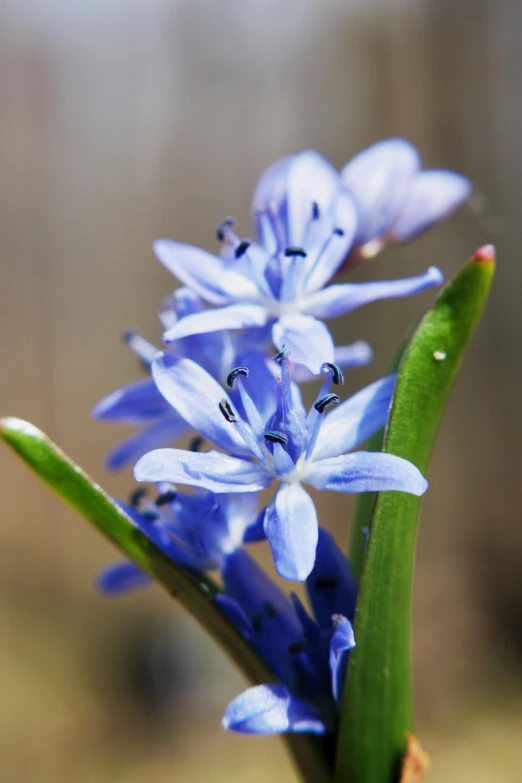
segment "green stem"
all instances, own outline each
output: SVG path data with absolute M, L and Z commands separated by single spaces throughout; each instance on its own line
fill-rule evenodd
M 371 530 L 360 588 L 355 627 L 356 647 L 352 653 L 347 677 L 338 742 L 335 783 L 393 783 L 398 780 L 400 765 L 405 746 L 405 732 L 412 729 L 411 624 L 413 566 L 420 499 L 397 491 L 377 494 L 370 526 Z M 480 319 L 488 294 L 494 271 L 494 250 L 488 247 L 480 249 L 443 291 L 417 327 L 405 351 L 399 367 L 397 383 L 382 450 L 410 460 L 425 474 L 442 412 L 470 340 Z

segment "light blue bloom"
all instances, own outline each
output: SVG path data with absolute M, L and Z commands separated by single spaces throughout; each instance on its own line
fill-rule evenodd
M 402 280 L 327 285 L 354 248 L 374 255 L 389 239 L 405 240 L 453 211 L 469 195 L 469 181 L 460 175 L 442 171 L 420 172 L 419 154 L 409 143 L 399 139 L 390 139 L 366 150 L 345 166 L 340 174 L 315 151 L 308 151 L 276 161 L 260 178 L 253 197 L 254 229 L 259 241 L 243 240 L 235 234 L 230 219 L 219 226 L 218 237 L 224 244 L 220 257 L 198 248 L 161 238 L 154 243 L 155 254 L 167 269 L 214 307 L 194 314 L 167 330 L 163 338 L 169 343 L 192 334 L 210 333 L 222 329 L 267 329 L 279 351 L 284 344 L 292 350 L 292 360 L 319 375 L 322 362 L 335 360 L 333 341 L 322 319 L 335 317 L 378 299 L 408 296 L 443 282 L 441 271 L 433 267 L 423 274 Z
M 222 720 L 225 729 L 254 734 L 273 734 L 287 732 L 306 732 L 322 734 L 335 729 L 349 653 L 355 644 L 351 621 L 343 611 L 347 606 L 352 614 L 355 603 L 355 583 L 349 565 L 329 534 L 320 528 L 316 565 L 306 585 L 316 619 L 311 619 L 295 595 L 289 600 L 243 551 L 237 551 L 225 560 L 223 575 L 227 595 L 218 600 L 223 609 L 265 659 L 278 679 L 278 683 L 254 686 L 235 698 L 228 707 Z M 316 605 L 325 608 L 328 603 L 331 610 L 328 614 L 317 612 Z
M 190 425 L 162 396 L 150 374 L 152 359 L 159 350 L 134 331 L 125 334 L 125 341 L 138 357 L 148 376 L 113 392 L 98 402 L 92 413 L 95 419 L 141 427 L 138 431 L 112 449 L 107 458 L 107 464 L 110 470 L 122 469 L 153 449 L 171 444 L 191 431 Z M 263 331 L 249 330 L 248 333 L 221 331 L 210 334 L 188 336 L 171 344 L 168 350 L 178 357 L 188 356 L 206 369 L 212 377 L 224 386 L 230 370 L 237 366 L 254 359 L 259 362 L 263 359 L 266 336 Z M 160 314 L 160 319 L 164 328 L 169 329 L 189 316 L 204 311 L 205 306 L 202 299 L 187 288 L 183 286 L 164 301 Z M 351 345 L 336 347 L 334 353 L 336 363 L 343 368 L 354 368 L 368 363 L 373 355 L 367 342 L 359 341 Z M 301 382 L 310 380 L 315 377 L 303 367 L 296 366 L 293 372 L 295 380 Z M 259 405 L 270 404 L 265 395 L 263 399 L 256 399 Z M 250 391 L 255 397 L 255 387 Z
M 230 374 L 229 383 L 237 387 L 244 411 L 243 417 L 231 399 L 205 370 L 188 359 L 180 359 L 167 353 L 156 356 L 152 363 L 152 373 L 158 389 L 183 418 L 207 439 L 229 454 L 213 451 L 198 453 L 175 449 L 158 449 L 142 457 L 134 469 L 137 481 L 170 482 L 202 487 L 217 493 L 238 492 L 257 492 L 278 482 L 279 486 L 265 513 L 264 528 L 279 574 L 288 579 L 305 580 L 313 568 L 317 544 L 318 526 L 315 506 L 303 483 L 316 488 L 352 493 L 393 490 L 419 495 L 425 492 L 428 484 L 416 467 L 404 459 L 385 453 L 349 452 L 385 425 L 395 377 L 389 376 L 370 385 L 325 415 L 328 406 L 339 402 L 339 396 L 329 393 L 330 375 L 337 384 L 342 384 L 342 371 L 333 364 L 322 365 L 327 376 L 317 400 L 307 416 L 289 376 L 288 360 L 284 351 L 279 357 L 280 375 L 277 380 L 268 372 L 260 372 L 264 365 L 241 367 Z M 277 404 L 270 410 L 260 408 L 247 389 L 255 388 L 257 399 L 274 400 L 274 386 L 277 391 Z
M 245 494 L 217 495 L 211 492 L 201 490 L 191 495 L 179 492 L 171 485 L 159 485 L 159 493 L 154 501 L 148 500 L 145 493 L 139 490 L 135 495 L 134 505 L 116 501 L 134 521 L 141 531 L 157 545 L 170 559 L 179 564 L 198 571 L 212 571 L 222 567 L 224 558 L 246 542 L 258 540 L 263 536 L 258 516 L 259 500 L 256 493 Z M 124 561 L 110 566 L 103 571 L 98 580 L 98 588 L 106 594 L 117 595 L 152 584 L 154 580 L 132 562 Z

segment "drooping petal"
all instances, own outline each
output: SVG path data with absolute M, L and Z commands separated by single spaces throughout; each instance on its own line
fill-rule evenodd
M 349 651 L 355 647 L 355 640 L 352 626 L 346 617 L 338 616 L 334 619 L 335 629 L 331 639 L 330 646 L 329 662 L 332 680 L 332 693 L 335 701 L 339 702 L 342 696 L 345 675 Z
M 263 327 L 269 319 L 269 313 L 262 305 L 252 304 L 235 304 L 226 307 L 206 310 L 186 317 L 179 321 L 171 328 L 164 333 L 163 338 L 165 342 L 169 343 L 184 337 L 197 334 L 203 334 L 230 329 L 237 329 L 253 327 Z
M 314 567 L 306 583 L 307 593 L 316 618 L 321 628 L 327 629 L 331 628 L 332 615 L 342 614 L 353 623 L 357 594 L 357 583 L 347 559 L 337 545 L 333 537 L 324 528 L 319 528 L 319 536 Z
M 258 289 L 252 281 L 232 270 L 226 262 L 202 249 L 192 246 L 166 239 L 157 239 L 153 245 L 154 252 L 162 264 L 183 283 L 209 302 L 216 305 L 226 305 L 238 300 L 255 299 L 258 295 Z
M 427 490 L 428 483 L 417 468 L 405 459 L 386 453 L 358 452 L 320 460 L 313 462 L 305 480 L 316 488 L 351 493 L 394 490 L 420 496 Z
M 222 722 L 223 728 L 239 732 L 262 735 L 270 735 L 289 732 L 304 732 L 318 734 L 323 734 L 327 731 L 320 712 L 314 705 L 293 696 L 284 685 L 271 684 L 251 687 L 233 700 L 226 709 Z
M 221 385 L 199 365 L 187 358 L 178 358 L 166 352 L 157 356 L 152 365 L 153 378 L 160 392 L 175 410 L 198 432 L 215 444 L 232 453 L 246 454 L 244 442 L 232 424 L 224 419 L 219 409 L 219 404 L 222 399 L 231 402 Z
M 343 369 L 354 368 L 368 364 L 373 358 L 373 352 L 369 344 L 361 340 L 350 345 L 334 347 L 334 363 Z M 292 370 L 292 377 L 298 383 L 302 383 L 317 380 L 317 377 L 306 368 L 300 365 L 293 365 Z
M 135 468 L 134 474 L 137 481 L 156 482 L 164 481 L 205 488 L 217 493 L 232 492 L 249 492 L 261 490 L 269 486 L 273 478 L 259 465 L 215 451 L 200 453 L 174 449 L 158 449 L 147 454 L 139 460 Z
M 326 326 L 315 318 L 310 316 L 297 313 L 292 315 L 284 316 L 275 323 L 272 330 L 273 341 L 280 351 L 285 345 L 289 350 L 289 357 L 291 361 L 306 366 L 313 374 L 320 374 L 323 363 L 334 361 L 334 347 L 332 338 Z
M 169 413 L 170 407 L 158 390 L 154 382 L 150 377 L 130 384 L 110 394 L 98 402 L 92 412 L 93 418 L 101 420 L 112 421 L 131 425 L 144 423 L 161 417 Z
M 313 453 L 313 459 L 318 460 L 330 457 L 335 457 L 350 451 L 384 427 L 395 383 L 395 376 L 391 375 L 379 380 L 366 387 L 326 414 L 319 433 Z
M 315 293 L 302 298 L 299 303 L 302 311 L 318 318 L 327 318 L 339 316 L 371 302 L 383 299 L 404 297 L 419 293 L 434 286 L 440 285 L 443 281 L 443 274 L 437 267 L 431 266 L 425 273 L 413 277 L 388 281 L 374 281 L 366 283 L 345 284 L 333 285 Z
M 120 595 L 153 584 L 152 578 L 133 563 L 128 561 L 124 561 L 110 566 L 103 570 L 97 579 L 97 586 L 100 591 L 107 595 Z
M 280 576 L 289 580 L 304 581 L 310 573 L 315 561 L 318 532 L 317 514 L 313 501 L 301 485 L 297 484 L 282 484 L 267 510 L 264 523 L 265 534 L 270 544 L 276 568 Z
M 399 213 L 389 233 L 396 241 L 405 241 L 447 217 L 460 206 L 464 203 L 471 193 L 471 183 L 467 178 L 455 172 L 439 170 L 427 170 L 419 173 L 414 179 L 409 189 L 408 196 Z
M 405 140 L 398 138 L 391 138 L 374 144 L 354 157 L 341 171 L 341 181 L 355 199 L 359 213 L 359 224 L 355 243 L 360 245 L 386 234 L 390 230 L 406 199 L 412 181 L 420 166 L 420 159 L 415 147 Z
M 141 456 L 154 449 L 162 446 L 169 445 L 190 431 L 190 427 L 175 411 L 171 410 L 167 416 L 127 438 L 110 451 L 106 460 L 107 467 L 111 470 L 118 470 L 136 462 Z

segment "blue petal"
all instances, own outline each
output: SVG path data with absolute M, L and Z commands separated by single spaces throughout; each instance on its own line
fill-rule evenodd
M 154 382 L 150 377 L 130 384 L 112 393 L 99 401 L 92 411 L 93 418 L 103 420 L 116 422 L 129 425 L 145 423 L 163 416 L 170 412 L 170 407 L 158 390 Z
M 190 335 L 201 334 L 229 329 L 238 329 L 252 327 L 263 327 L 269 318 L 269 313 L 263 306 L 256 304 L 235 304 L 224 308 L 212 309 L 190 315 L 179 321 L 163 335 L 164 341 L 168 343 Z
M 386 491 L 391 490 L 400 491 L 420 496 L 426 491 L 428 484 L 420 472 L 413 464 L 402 458 L 385 453 L 356 452 L 356 453 L 320 460 L 313 462 L 306 478 L 307 482 L 317 489 L 326 489 L 343 492 L 354 493 L 373 491 Z
M 190 431 L 189 425 L 174 411 L 170 410 L 168 415 L 148 427 L 143 429 L 126 439 L 109 452 L 106 460 L 107 466 L 110 470 L 118 470 L 136 462 L 141 457 L 149 451 L 162 446 L 168 445 Z
M 326 728 L 319 710 L 313 705 L 291 695 L 286 686 L 274 684 L 252 686 L 233 700 L 226 709 L 222 722 L 223 728 L 239 732 L 262 735 L 270 735 L 289 732 L 304 732 L 318 734 L 325 734 Z
M 312 214 L 313 203 L 317 204 L 320 212 L 325 212 L 329 208 L 340 189 L 340 183 L 339 174 L 331 164 L 315 151 L 309 150 L 296 155 L 293 159 L 288 172 L 287 197 L 288 229 L 289 245 L 301 246 Z
M 432 266 L 423 274 L 409 278 L 387 281 L 375 281 L 366 283 L 344 284 L 334 285 L 302 298 L 300 305 L 303 311 L 318 318 L 328 318 L 342 315 L 370 302 L 383 299 L 404 297 L 416 294 L 443 282 L 442 272 L 436 267 Z
M 413 181 L 409 190 L 408 197 L 390 231 L 391 236 L 398 241 L 404 241 L 408 239 L 447 217 L 455 210 L 464 203 L 471 193 L 471 182 L 462 175 L 449 171 L 430 170 L 419 173 Z
M 331 639 L 329 661 L 332 680 L 332 693 L 335 701 L 338 703 L 342 695 L 349 651 L 355 647 L 355 640 L 352 626 L 346 617 L 338 616 L 334 619 L 335 629 Z
M 179 414 L 198 432 L 212 442 L 228 451 L 243 454 L 247 452 L 244 443 L 233 424 L 224 419 L 219 409 L 219 403 L 224 398 L 231 402 L 221 385 L 201 367 L 189 359 L 176 357 L 168 353 L 157 355 L 152 365 L 152 371 L 155 382 L 160 392 Z
M 369 344 L 361 340 L 350 345 L 334 347 L 334 362 L 343 369 L 354 368 L 365 365 L 372 361 L 373 357 L 373 353 Z M 313 380 L 317 380 L 317 376 L 312 373 L 306 368 L 300 365 L 294 365 L 292 368 L 292 377 L 298 383 L 308 382 Z
M 238 300 L 258 297 L 258 289 L 252 281 L 230 269 L 227 262 L 199 248 L 165 239 L 158 239 L 153 244 L 154 252 L 162 264 L 183 283 L 212 304 L 221 305 L 226 305 Z
M 316 618 L 320 626 L 324 629 L 330 629 L 332 615 L 341 614 L 353 622 L 357 595 L 357 583 L 347 560 L 330 534 L 324 528 L 319 528 L 319 535 L 314 568 L 306 581 L 307 593 Z
M 350 451 L 384 427 L 394 389 L 396 375 L 386 377 L 371 384 L 326 414 L 319 433 L 313 453 L 313 459 L 318 460 L 330 457 L 335 457 Z
M 265 533 L 270 544 L 276 568 L 281 577 L 291 580 L 304 581 L 310 573 L 315 561 L 318 532 L 317 514 L 314 503 L 302 486 L 297 484 L 282 484 L 267 510 L 264 525 Z
M 306 366 L 313 374 L 320 374 L 323 363 L 334 361 L 334 345 L 330 334 L 325 324 L 310 316 L 297 313 L 292 315 L 284 316 L 274 324 L 272 331 L 273 342 L 280 351 L 285 345 L 289 350 L 289 357 L 291 361 Z
M 151 577 L 131 562 L 125 561 L 108 567 L 97 577 L 97 587 L 103 593 L 109 595 L 119 595 L 133 591 L 137 589 L 151 585 L 153 581 Z
M 225 594 L 218 594 L 214 600 L 216 604 L 238 630 L 244 638 L 250 641 L 254 641 L 254 636 L 252 626 L 248 617 L 241 606 L 236 600 Z
M 158 449 L 147 454 L 139 460 L 133 472 L 137 481 L 156 482 L 164 481 L 206 488 L 216 493 L 233 492 L 249 492 L 261 490 L 269 486 L 273 478 L 259 465 L 215 451 L 198 453 L 175 449 Z
M 397 138 L 391 138 L 377 143 L 364 150 L 346 164 L 341 173 L 342 182 L 355 199 L 359 213 L 359 224 L 356 240 L 357 244 L 364 244 L 372 239 L 381 237 L 389 232 L 407 197 L 411 183 L 420 166 L 420 158 L 415 148 L 407 141 Z

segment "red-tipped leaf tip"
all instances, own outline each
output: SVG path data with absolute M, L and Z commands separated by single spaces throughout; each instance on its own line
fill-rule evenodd
M 472 262 L 485 263 L 494 263 L 496 260 L 496 250 L 494 245 L 489 244 L 479 247 L 475 252 L 471 259 Z

